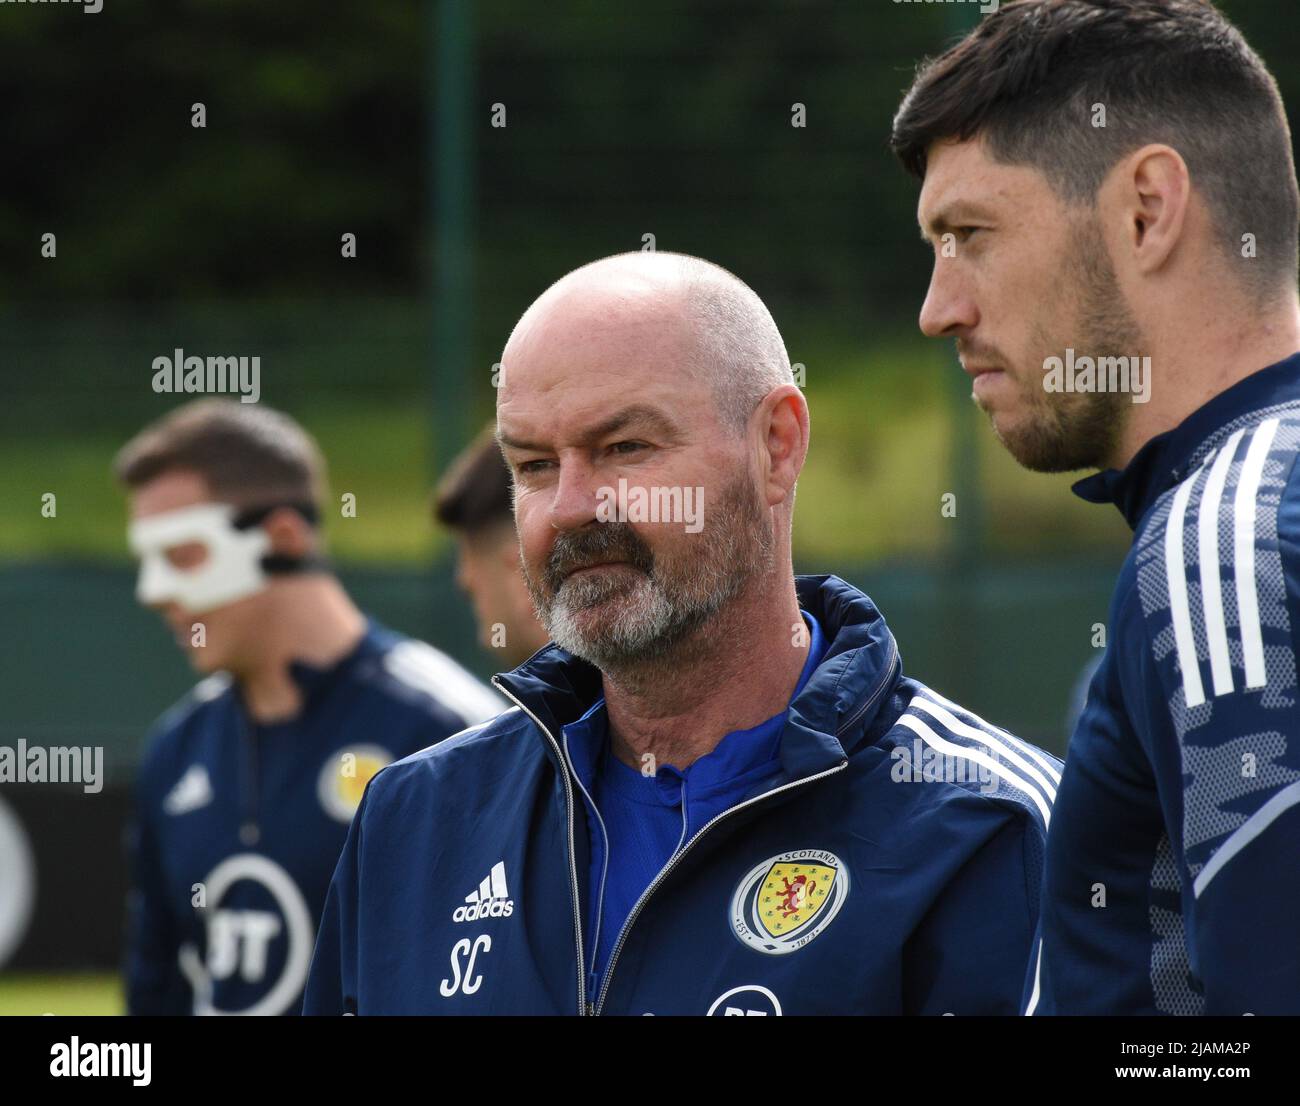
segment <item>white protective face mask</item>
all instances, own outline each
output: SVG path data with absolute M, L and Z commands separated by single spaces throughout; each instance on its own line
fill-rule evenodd
M 132 522 L 128 530 L 129 544 L 142 563 L 135 596 L 144 606 L 174 601 L 191 614 L 201 614 L 261 591 L 267 585 L 267 575 L 261 561 L 271 548 L 270 537 L 260 525 L 241 530 L 232 524 L 237 509 L 231 504 L 207 503 L 150 516 Z M 208 552 L 202 563 L 190 570 L 177 569 L 167 558 L 167 549 L 193 542 L 201 543 Z

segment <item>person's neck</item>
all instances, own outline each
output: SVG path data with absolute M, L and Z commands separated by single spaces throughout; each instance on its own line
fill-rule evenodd
M 1203 304 L 1184 304 L 1177 320 L 1173 320 L 1160 332 L 1148 335 L 1151 359 L 1150 402 L 1133 405 L 1112 456 L 1105 460 L 1105 467 L 1123 469 L 1149 440 L 1181 424 L 1188 416 L 1227 389 L 1256 372 L 1300 352 L 1300 303 L 1291 298 L 1283 307 L 1261 318 L 1253 317 L 1244 303 L 1235 311 L 1210 296 Z
M 622 762 L 639 769 L 667 764 L 682 770 L 713 750 L 726 733 L 752 728 L 785 710 L 807 660 L 808 641 L 794 586 L 793 575 L 787 564 L 783 575 L 768 575 L 756 580 L 709 622 L 660 661 L 631 670 L 603 673 L 604 692 L 613 752 Z
M 293 662 L 302 662 L 317 668 L 329 668 L 353 650 L 366 632 L 366 620 L 334 577 L 322 573 L 278 579 L 272 583 L 257 653 L 247 667 L 234 672 L 244 702 L 252 718 L 259 723 L 281 722 L 297 715 L 303 707 L 303 695 L 289 668 Z

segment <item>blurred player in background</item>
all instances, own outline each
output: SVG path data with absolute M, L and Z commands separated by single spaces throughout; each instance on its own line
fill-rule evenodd
M 433 511 L 436 520 L 456 533 L 458 559 L 457 584 L 471 598 L 478 626 L 480 644 L 501 658 L 499 668 L 515 668 L 548 642 L 548 636 L 534 610 L 520 566 L 519 545 L 513 517 L 511 476 L 495 437 L 495 427 L 490 423 L 468 448 L 454 461 L 435 492 Z
M 325 894 L 354 810 L 370 777 L 382 766 L 495 714 L 503 705 L 496 695 L 440 651 L 382 628 L 357 609 L 323 559 L 319 520 L 326 484 L 325 464 L 313 440 L 288 415 L 230 400 L 200 400 L 178 409 L 138 434 L 116 458 L 116 474 L 130 492 L 130 545 L 141 561 L 137 598 L 161 614 L 193 668 L 209 676 L 157 723 L 140 766 L 130 849 L 133 888 L 128 909 L 127 998 L 131 1014 L 297 1014 Z
M 1005 6 L 957 46 L 922 69 L 895 119 L 893 142 L 904 163 L 923 180 L 918 218 L 937 255 L 920 322 L 925 334 L 954 338 L 977 401 L 1013 457 L 1036 472 L 1105 468 L 1074 486 L 1082 499 L 1117 505 L 1136 535 L 1111 602 L 1108 648 L 1071 741 L 1048 844 L 1040 933 L 1026 983 L 1027 1013 L 1232 1015 L 1300 1012 L 1300 736 L 1296 663 L 1300 610 L 1300 303 L 1297 297 L 1297 189 L 1291 135 L 1277 86 L 1261 60 L 1214 6 L 1197 0 L 1029 0 Z

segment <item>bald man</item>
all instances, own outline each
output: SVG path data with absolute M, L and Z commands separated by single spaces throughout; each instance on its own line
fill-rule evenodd
M 515 705 L 497 719 L 386 768 L 370 782 L 334 878 L 307 987 L 306 1012 L 457 1014 L 1013 1014 L 1036 922 L 1039 866 L 1060 764 L 903 675 L 894 639 L 869 597 L 833 576 L 794 577 L 790 546 L 795 488 L 809 444 L 809 415 L 775 323 L 758 297 L 731 274 L 698 258 L 636 253 L 602 260 L 563 277 L 524 313 L 504 350 L 497 433 L 513 476 L 515 517 L 527 587 L 554 643 L 494 683 Z

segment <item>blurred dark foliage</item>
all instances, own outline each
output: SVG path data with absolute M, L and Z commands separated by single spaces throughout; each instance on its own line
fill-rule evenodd
M 0 212 L 0 305 L 168 303 L 179 299 L 266 300 L 425 295 L 429 286 L 431 168 L 436 135 L 431 99 L 436 4 L 326 5 L 299 0 L 183 0 L 167 4 L 106 0 L 103 12 L 90 16 L 71 5 L 0 5 L 0 103 L 4 104 L 4 189 Z M 704 254 L 732 268 L 780 306 L 911 324 L 924 290 L 930 259 L 915 237 L 915 184 L 903 175 L 884 148 L 891 117 L 918 57 L 940 50 L 960 21 L 978 18 L 976 5 L 897 4 L 887 0 L 667 0 L 652 2 L 486 0 L 472 7 L 475 77 L 465 105 L 473 123 L 478 330 L 499 345 L 503 328 L 542 287 L 576 264 L 656 238 L 658 247 Z M 1300 80 L 1292 63 L 1300 38 L 1292 0 L 1239 0 L 1224 5 L 1273 65 L 1293 112 L 1300 103 Z M 40 234 L 58 234 L 58 263 L 40 258 Z M 341 262 L 340 235 L 358 235 L 357 261 Z M 491 104 L 506 104 L 508 127 L 490 127 Z M 207 106 L 207 129 L 190 126 L 194 102 Z M 807 127 L 789 125 L 795 102 L 806 105 Z

